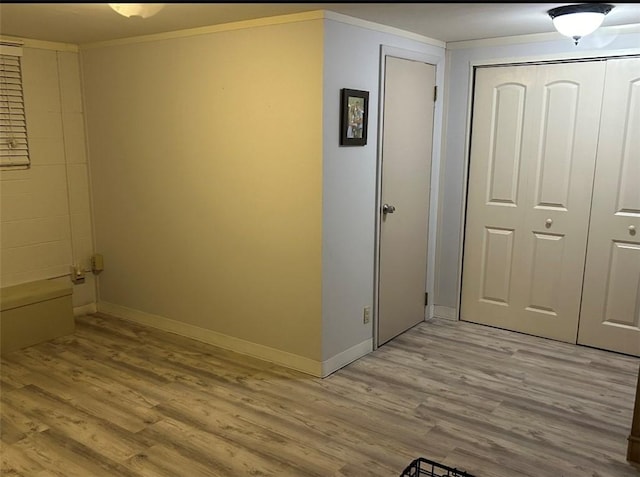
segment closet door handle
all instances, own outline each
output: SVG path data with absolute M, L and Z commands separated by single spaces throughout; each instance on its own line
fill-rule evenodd
M 634 225 L 630 225 L 628 228 L 629 234 L 633 236 L 636 234 L 636 227 Z
M 545 226 L 546 228 L 550 228 L 553 223 L 553 220 L 551 218 L 547 218 L 545 222 Z

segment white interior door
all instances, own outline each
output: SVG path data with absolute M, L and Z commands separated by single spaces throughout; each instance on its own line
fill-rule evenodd
M 586 263 L 578 343 L 640 356 L 640 58 L 610 60 L 606 61 L 606 79 L 593 194 L 593 202 Z
M 391 339 L 424 319 L 427 260 L 430 180 L 434 107 L 435 65 L 387 56 L 385 70 L 384 109 L 383 120 L 381 201 L 389 206 L 386 213 L 381 210 L 379 260 L 378 327 L 378 346 Z
M 476 71 L 464 253 L 461 319 L 575 343 L 577 334 L 591 197 L 604 77 L 604 64 L 600 62 L 481 68 Z

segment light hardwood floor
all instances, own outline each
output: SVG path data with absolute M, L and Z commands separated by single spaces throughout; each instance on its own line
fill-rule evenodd
M 479 477 L 550 476 L 638 477 L 640 473 L 625 461 L 639 359 L 467 323 L 432 320 L 421 324 L 372 353 L 323 380 L 174 335 L 102 315 L 79 317 L 75 334 L 9 354 L 2 359 L 1 384 L 2 475 L 38 477 L 141 476 L 397 476 L 416 457 L 421 456 L 463 469 Z

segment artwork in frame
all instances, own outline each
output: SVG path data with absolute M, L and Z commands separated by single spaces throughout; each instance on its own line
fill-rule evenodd
M 341 101 L 340 146 L 365 146 L 367 142 L 368 106 L 369 92 L 365 91 L 349 89 L 341 89 Z

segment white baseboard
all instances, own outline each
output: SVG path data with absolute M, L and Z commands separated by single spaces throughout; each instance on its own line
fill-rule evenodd
M 98 302 L 98 311 L 151 327 L 174 333 L 225 349 L 254 357 L 318 377 L 324 377 L 325 363 L 291 353 L 255 343 L 189 324 L 164 317 L 105 302 Z
M 89 304 L 76 307 L 73 308 L 73 313 L 75 317 L 80 316 L 98 312 L 97 311 L 97 307 L 96 303 L 91 303 Z
M 368 339 L 322 362 L 322 377 L 325 377 L 343 367 L 367 354 L 373 350 L 373 339 Z
M 456 310 L 455 308 L 443 306 L 435 305 L 434 304 L 433 315 L 436 318 L 440 318 L 455 321 L 457 321 Z

